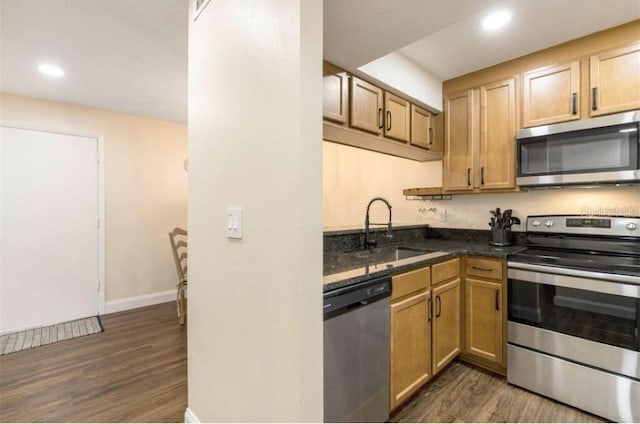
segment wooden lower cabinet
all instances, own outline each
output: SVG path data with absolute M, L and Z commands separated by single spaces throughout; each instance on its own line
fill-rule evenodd
M 433 308 L 432 337 L 433 348 L 432 349 L 432 371 L 435 375 L 457 356 L 460 352 L 460 278 L 454 280 L 432 288 Z
M 464 290 L 464 311 L 462 359 L 495 372 L 506 374 L 506 283 L 506 262 L 500 258 L 477 257 L 466 257 L 465 261 Z
M 502 284 L 489 281 L 467 278 L 465 282 L 466 324 L 466 348 L 469 353 L 499 364 L 503 363 L 503 344 L 502 319 L 503 315 L 501 306 L 502 292 Z
M 390 410 L 394 409 L 416 391 L 427 381 L 431 378 L 431 328 L 429 320 L 431 270 L 429 266 L 420 269 L 393 276 L 390 317 Z
M 392 304 L 390 316 L 391 328 L 391 346 L 390 367 L 391 371 L 390 390 L 391 395 L 390 408 L 394 409 L 431 378 L 430 365 L 431 354 L 430 325 L 428 318 L 430 291 L 422 290 L 416 294 Z

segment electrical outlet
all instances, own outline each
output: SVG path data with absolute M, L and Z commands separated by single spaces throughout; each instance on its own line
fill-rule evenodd
M 439 220 L 442 222 L 446 222 L 447 220 L 447 211 L 444 209 L 443 209 L 439 211 Z

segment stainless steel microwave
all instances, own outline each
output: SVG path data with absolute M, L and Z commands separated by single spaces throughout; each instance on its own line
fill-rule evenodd
M 569 122 L 525 129 L 518 131 L 516 136 L 517 148 L 517 185 L 521 187 L 538 187 L 607 184 L 631 184 L 640 183 L 640 152 L 639 143 L 640 121 L 640 110 Z

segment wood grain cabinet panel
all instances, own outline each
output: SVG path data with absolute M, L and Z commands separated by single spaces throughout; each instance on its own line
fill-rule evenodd
M 445 97 L 445 147 L 443 167 L 443 190 L 450 192 L 462 192 L 490 190 L 506 190 L 515 189 L 515 139 L 516 119 L 515 78 L 509 78 Z
M 323 64 L 323 118 L 346 125 L 348 116 L 348 91 L 349 93 L 348 82 L 349 78 L 346 72 L 325 61 Z
M 522 101 L 523 113 L 523 128 L 580 119 L 580 61 L 572 61 L 572 62 L 524 73 L 522 77 L 523 91 Z
M 403 300 L 392 303 L 390 312 L 391 332 L 390 367 L 391 371 L 390 388 L 390 409 L 394 409 L 410 396 L 431 378 L 431 355 L 430 324 L 428 320 L 428 312 L 430 296 L 430 291 L 422 290 L 416 294 Z
M 466 348 L 467 352 L 498 364 L 503 364 L 503 331 L 502 290 L 502 284 L 493 282 L 467 278 L 465 282 L 465 305 L 466 327 Z
M 432 337 L 433 348 L 432 353 L 432 371 L 434 375 L 440 371 L 460 353 L 460 278 L 456 279 L 447 283 L 432 288 L 433 308 Z
M 591 56 L 590 61 L 590 115 L 595 116 L 631 110 L 640 109 L 640 43 Z
M 350 78 L 350 126 L 365 131 L 378 135 L 382 133 L 383 123 L 384 119 L 383 114 L 383 90 L 376 86 L 354 76 Z
M 459 277 L 460 273 L 460 258 L 455 258 L 450 260 L 436 264 L 432 265 L 432 280 L 433 286 L 449 280 Z
M 385 107 L 384 130 L 385 137 L 394 139 L 399 141 L 406 142 L 410 142 L 410 132 L 411 104 L 406 100 L 389 92 L 384 92 Z
M 431 277 L 430 267 L 425 267 L 394 276 L 392 282 L 392 293 L 391 298 L 392 302 L 403 297 L 418 291 L 429 288 Z
M 473 115 L 474 105 L 474 90 L 467 90 L 452 94 L 445 98 L 445 126 L 443 166 L 443 191 L 473 191 L 472 175 L 473 159 L 473 145 L 476 137 L 475 122 Z
M 515 187 L 515 132 L 516 126 L 515 117 L 515 79 L 509 79 L 480 87 L 480 127 L 478 165 L 475 170 L 481 174 L 474 179 L 480 189 L 506 189 Z
M 433 130 L 431 126 L 431 112 L 412 104 L 411 107 L 411 139 L 410 144 L 427 149 L 431 147 L 433 143 Z
M 498 280 L 502 280 L 503 272 L 502 274 L 503 261 L 497 258 L 479 257 L 469 257 L 466 261 L 466 275 L 471 276 L 494 279 Z

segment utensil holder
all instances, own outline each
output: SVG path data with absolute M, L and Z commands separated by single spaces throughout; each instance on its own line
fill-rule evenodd
M 510 228 L 492 228 L 491 233 L 491 240 L 489 243 L 496 246 L 508 246 L 512 244 L 512 233 Z

